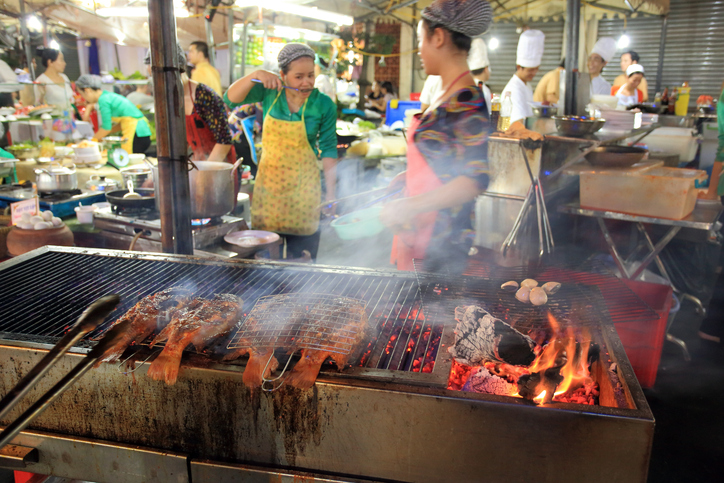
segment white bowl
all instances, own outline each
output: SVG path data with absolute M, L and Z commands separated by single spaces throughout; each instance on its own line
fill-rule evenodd
M 92 145 L 88 147 L 78 147 L 78 145 L 74 145 L 73 148 L 74 152 L 77 157 L 83 157 L 100 156 L 100 147 L 98 143 L 92 143 Z
M 75 210 L 78 222 L 82 224 L 93 224 L 93 214 L 96 208 L 93 206 L 83 205 L 85 206 L 81 206 L 75 207 Z

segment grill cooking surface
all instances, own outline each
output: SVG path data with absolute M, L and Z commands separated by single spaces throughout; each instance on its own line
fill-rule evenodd
M 360 363 L 362 367 L 422 372 L 422 364 L 412 364 L 415 358 L 434 364 L 444 324 L 451 322 L 454 305 L 446 307 L 443 314 L 438 313 L 440 303 L 434 303 L 442 293 L 433 286 L 419 287 L 414 275 L 348 271 L 315 267 L 257 265 L 253 264 L 167 260 L 160 257 L 137 256 L 122 252 L 122 256 L 77 253 L 54 249 L 12 265 L 11 269 L 0 270 L 0 291 L 4 299 L 0 313 L 0 333 L 5 339 L 55 343 L 88 306 L 99 297 L 113 293 L 121 295 L 121 304 L 105 323 L 80 343 L 87 346 L 118 318 L 142 298 L 170 287 L 186 287 L 198 297 L 209 297 L 219 293 L 229 293 L 242 297 L 247 315 L 262 296 L 297 293 L 312 293 L 363 300 L 371 324 L 377 331 L 378 337 L 371 342 Z M 430 303 L 430 310 L 422 314 L 421 297 Z

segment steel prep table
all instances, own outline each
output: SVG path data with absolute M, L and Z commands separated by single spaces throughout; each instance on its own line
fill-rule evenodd
M 675 220 L 601 210 L 582 208 L 577 200 L 557 207 L 559 212 L 568 214 L 595 218 L 600 228 L 608 248 L 621 275 L 628 279 L 633 280 L 637 279 L 651 262 L 655 261 L 662 276 L 668 280 L 675 292 L 681 293 L 682 297 L 686 298 L 698 305 L 700 311 L 704 314 L 705 310 L 700 300 L 692 295 L 682 292 L 676 288 L 659 256 L 661 252 L 682 228 L 688 228 L 705 231 L 714 236 L 712 232 L 718 231 L 718 220 L 724 208 L 719 201 L 698 200 L 693 212 L 683 220 Z M 620 254 L 611 235 L 605 223 L 605 219 L 624 221 L 634 223 L 643 238 L 643 244 L 639 244 L 628 259 L 624 259 Z M 654 244 L 643 224 L 656 224 L 670 227 L 664 236 Z M 666 339 L 675 343 L 682 348 L 685 360 L 690 361 L 690 356 L 685 342 L 669 333 L 670 326 L 667 326 Z M 639 265 L 631 274 L 625 266 L 636 258 L 641 249 L 650 251 L 641 260 Z

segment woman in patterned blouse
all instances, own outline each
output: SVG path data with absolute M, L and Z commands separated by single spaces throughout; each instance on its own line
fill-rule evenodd
M 472 217 L 474 200 L 488 185 L 487 139 L 490 128 L 485 98 L 469 70 L 467 60 L 472 40 L 486 31 L 492 18 L 492 9 L 485 0 L 437 0 L 424 10 L 418 27 L 419 53 L 427 75 L 441 75 L 444 91 L 425 113 L 417 117 L 408 131 L 407 170 L 404 174 L 406 197 L 387 204 L 380 215 L 384 225 L 400 228 L 393 243 L 392 260 L 402 270 L 415 270 L 414 260 L 424 260 L 425 270 L 463 272 L 472 242 Z
M 192 80 L 183 72 L 181 76 L 183 84 L 187 142 L 193 153 L 192 161 L 225 161 L 233 164 L 236 160 L 225 104 L 222 98 L 207 86 Z M 186 59 L 183 50 L 177 45 L 177 62 L 179 66 L 186 66 Z M 144 62 L 151 67 L 150 50 Z

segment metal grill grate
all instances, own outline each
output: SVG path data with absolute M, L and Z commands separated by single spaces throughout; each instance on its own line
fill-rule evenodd
M 258 348 L 291 349 L 315 349 L 344 354 L 349 354 L 352 350 L 357 332 L 350 328 L 359 324 L 365 315 L 357 313 L 355 318 L 355 309 L 365 305 L 361 300 L 325 294 L 310 293 L 292 293 L 290 294 L 266 296 L 258 299 L 255 305 L 229 344 L 227 349 L 233 349 L 253 347 Z
M 114 321 L 144 297 L 170 287 L 185 287 L 199 297 L 210 297 L 218 293 L 230 293 L 243 298 L 246 308 L 252 307 L 263 296 L 295 293 L 322 293 L 364 301 L 371 326 L 377 330 L 377 337 L 371 341 L 359 364 L 363 367 L 418 372 L 427 364 L 432 368 L 436 359 L 444 324 L 451 322 L 448 314 L 440 313 L 435 302 L 440 295 L 433 286 L 418 288 L 418 282 L 412 274 L 316 267 L 284 266 L 251 263 L 203 262 L 179 258 L 170 260 L 161 256 L 128 254 L 124 252 L 54 248 L 31 258 L 7 262 L 0 271 L 0 291 L 4 299 L 0 312 L 0 335 L 6 339 L 50 343 L 57 341 L 88 305 L 101 296 L 116 292 L 122 299 L 121 304 L 105 323 L 81 342 L 87 346 Z M 421 297 L 433 308 L 422 314 Z M 412 358 L 418 358 L 420 363 L 416 365 Z

